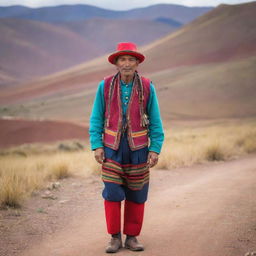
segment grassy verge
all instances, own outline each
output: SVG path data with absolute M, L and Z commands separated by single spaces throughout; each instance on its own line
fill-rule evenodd
M 248 123 L 226 124 L 207 127 L 202 128 L 184 129 L 180 132 L 178 129 L 166 131 L 165 141 L 162 152 L 160 156 L 159 163 L 157 166 L 158 169 L 170 169 L 185 166 L 190 166 L 197 163 L 202 163 L 208 161 L 220 161 L 235 158 L 247 154 L 256 152 L 256 122 L 250 122 Z
M 7 150 L 1 152 L 0 157 L 0 204 L 2 208 L 7 206 L 14 207 L 20 207 L 24 199 L 31 195 L 33 191 L 43 188 L 50 181 L 52 181 L 65 178 L 73 175 L 86 176 L 99 171 L 99 167 L 93 159 L 92 151 L 86 150 L 70 150 L 60 151 L 58 146 L 56 150 L 54 146 L 44 145 L 40 145 L 41 153 L 38 149 L 38 145 L 25 145 L 27 146 L 18 147 Z

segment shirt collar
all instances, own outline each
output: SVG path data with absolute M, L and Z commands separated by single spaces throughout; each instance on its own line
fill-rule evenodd
M 125 82 L 121 80 L 121 84 L 122 86 L 126 86 L 126 83 Z M 131 87 L 133 85 L 133 81 L 132 80 L 129 84 L 128 82 L 128 86 Z

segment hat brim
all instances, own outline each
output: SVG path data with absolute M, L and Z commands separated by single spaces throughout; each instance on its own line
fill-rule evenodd
M 130 55 L 136 57 L 139 61 L 139 63 L 142 63 L 144 61 L 145 57 L 143 54 L 137 52 L 131 51 L 119 51 L 117 52 L 116 52 L 112 54 L 108 57 L 108 61 L 112 64 L 116 64 L 116 58 L 123 55 Z

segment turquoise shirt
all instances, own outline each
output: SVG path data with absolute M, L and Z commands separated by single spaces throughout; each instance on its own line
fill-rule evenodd
M 99 85 L 96 94 L 90 118 L 90 127 L 89 129 L 91 148 L 93 150 L 97 149 L 95 148 L 103 147 L 102 134 L 103 136 L 104 126 L 105 101 L 104 98 L 104 80 L 102 80 Z M 160 114 L 158 101 L 155 89 L 153 84 L 151 82 L 150 87 L 150 95 L 147 107 L 147 111 L 149 118 L 149 134 L 150 142 L 149 151 L 153 151 L 160 154 L 164 138 L 164 134 Z M 121 97 L 123 113 L 125 114 L 127 109 L 128 104 L 131 94 L 132 90 L 133 82 L 126 84 L 121 80 Z

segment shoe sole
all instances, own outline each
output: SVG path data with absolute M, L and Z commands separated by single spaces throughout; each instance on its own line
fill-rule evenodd
M 132 248 L 129 246 L 125 245 L 125 248 L 130 250 L 133 251 L 144 251 L 144 248 Z
M 117 253 L 122 247 L 121 245 L 116 251 L 112 250 L 114 251 L 107 251 L 106 249 L 105 253 Z

